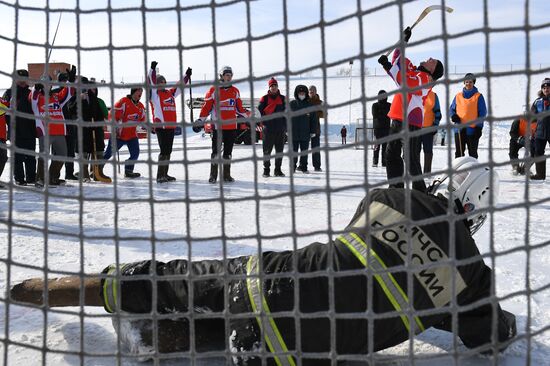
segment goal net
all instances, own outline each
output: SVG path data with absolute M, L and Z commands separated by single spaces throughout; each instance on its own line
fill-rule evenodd
M 4 56 L 0 62 L 0 298 L 0 365 L 138 365 L 145 361 L 157 365 L 274 365 L 545 364 L 550 357 L 550 291 L 548 223 L 550 184 L 540 178 L 545 169 L 544 139 L 532 139 L 535 130 L 524 128 L 523 146 L 511 131 L 514 120 L 537 120 L 548 125 L 549 108 L 531 109 L 550 71 L 548 60 L 548 1 L 503 2 L 349 1 L 235 0 L 231 1 L 165 0 L 89 1 L 49 0 L 45 1 L 1 1 L 0 45 Z M 376 60 L 396 48 L 416 66 L 432 57 L 441 60 L 446 71 L 433 85 L 440 111 L 431 110 L 431 125 L 420 130 L 403 128 L 377 140 L 373 127 L 373 107 L 384 90 L 388 102 L 423 93 L 425 87 L 398 86 Z M 479 162 L 491 175 L 486 224 L 471 238 L 465 229 L 472 214 L 449 209 L 442 216 L 425 218 L 413 187 L 422 179 L 429 186 L 439 174 L 461 175 L 451 169 L 458 148 L 466 155 L 477 152 Z M 472 124 L 454 124 L 451 111 L 468 103 L 463 95 L 466 73 L 474 74 L 480 115 Z M 403 196 L 377 217 L 374 206 L 358 206 L 386 189 L 391 182 Z M 417 235 L 421 229 L 431 233 L 430 240 L 448 243 L 445 256 L 420 265 L 414 244 L 430 255 L 443 254 Z M 516 315 L 517 337 L 501 340 L 500 308 Z M 464 291 L 459 273 L 481 262 L 485 262 L 484 284 L 463 278 L 469 287 Z M 407 44 L 401 34 L 429 5 L 454 6 L 454 13 L 434 9 L 415 27 Z M 376 236 L 378 223 L 402 239 L 393 247 Z M 463 322 L 463 315 L 480 307 L 491 308 L 470 327 Z M 36 279 L 26 297 L 10 290 L 27 279 Z M 418 176 L 411 171 L 417 139 L 422 139 Z M 432 301 L 440 280 L 444 279 L 446 303 Z M 154 94 L 160 95 L 164 123 L 154 116 Z M 478 332 L 488 335 L 484 345 L 462 342 Z M 373 146 L 387 144 L 380 152 L 380 164 L 373 166 Z M 73 115 L 63 110 L 69 89 L 72 93 Z M 466 261 L 454 255 L 475 242 Z M 232 67 L 232 80 L 219 79 L 224 66 Z M 388 170 L 401 168 L 402 172 L 388 182 Z M 152 62 L 157 77 L 155 86 L 148 78 Z M 356 212 L 361 215 L 353 231 L 348 225 Z M 400 159 L 385 157 L 388 149 L 398 150 Z M 104 102 L 106 111 L 99 108 L 89 90 Z M 209 91 L 213 86 L 212 109 L 207 111 Z M 183 81 L 188 67 L 193 68 L 190 82 Z M 448 204 L 426 195 L 419 199 Z M 349 143 L 340 137 L 346 125 Z M 43 89 L 43 110 L 37 103 Z M 235 108 L 243 112 L 236 124 Z M 515 167 L 524 164 L 523 176 Z

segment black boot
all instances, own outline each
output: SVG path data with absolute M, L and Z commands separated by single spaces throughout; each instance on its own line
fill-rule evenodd
M 60 172 L 64 164 L 63 162 L 57 161 L 52 161 L 50 165 L 49 172 L 49 184 L 52 186 L 56 186 L 65 184 L 65 180 L 60 179 Z
M 157 176 L 156 181 L 161 184 L 163 183 L 167 183 L 168 181 L 166 175 L 166 170 L 167 166 L 165 165 L 166 157 L 165 155 L 159 155 L 157 170 Z
M 211 164 L 210 175 L 208 181 L 210 183 L 216 183 L 218 175 L 218 164 Z
M 234 182 L 234 178 L 231 177 L 231 164 L 223 164 L 223 178 L 224 182 Z
M 270 168 L 264 168 L 263 173 L 263 177 L 270 177 Z
M 538 162 L 534 165 L 536 165 L 536 174 L 531 176 L 530 178 L 533 180 L 545 180 L 546 176 L 546 161 L 541 161 L 543 162 Z
M 37 165 L 36 180 L 35 185 L 40 187 L 44 186 L 44 174 L 45 176 L 44 168 L 45 166 L 44 161 L 42 158 L 38 158 Z
M 432 167 L 433 153 L 431 154 L 426 154 L 425 152 L 424 157 L 424 170 L 423 170 L 425 174 L 431 172 Z
M 170 162 L 170 155 L 166 155 L 166 161 L 165 176 L 168 182 L 172 182 L 176 181 L 176 178 L 172 176 L 168 175 L 169 166 Z
M 281 168 L 280 167 L 276 167 L 274 171 L 274 175 L 277 177 L 284 177 L 285 175 L 281 170 Z
M 128 178 L 132 179 L 137 178 L 141 176 L 140 173 L 135 172 L 131 171 L 125 171 L 125 177 Z

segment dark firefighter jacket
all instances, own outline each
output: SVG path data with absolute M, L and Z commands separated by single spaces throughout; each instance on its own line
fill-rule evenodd
M 458 312 L 458 335 L 467 347 L 475 347 L 491 342 L 493 308 L 486 300 L 490 294 L 491 271 L 478 256 L 479 252 L 464 221 L 455 221 L 454 243 L 450 243 L 446 200 L 416 191 L 410 191 L 412 222 L 408 230 L 406 224 L 405 189 L 381 189 L 371 192 L 370 203 L 366 214 L 367 197 L 362 201 L 345 232 L 328 244 L 313 243 L 296 251 L 264 252 L 260 264 L 255 256 L 230 259 L 226 262 L 226 275 L 247 275 L 246 279 L 235 278 L 224 288 L 224 262 L 215 260 L 192 262 L 194 312 L 220 313 L 228 302 L 229 314 L 252 313 L 262 307 L 267 317 L 255 319 L 234 318 L 230 320 L 229 330 L 235 331 L 231 348 L 241 350 L 255 349 L 261 340 L 258 322 L 263 321 L 263 332 L 269 350 L 275 353 L 296 350 L 296 326 L 299 321 L 302 364 L 318 365 L 325 364 L 319 359 L 307 359 L 307 352 L 327 353 L 332 349 L 341 355 L 373 352 L 396 345 L 408 339 L 410 335 L 432 327 L 451 331 L 452 317 L 448 307 L 455 297 L 457 306 L 471 305 L 469 309 Z M 188 311 L 190 290 L 187 277 L 164 281 L 162 275 L 189 275 L 188 261 L 182 260 L 156 264 L 156 274 L 162 278 L 157 281 L 157 311 L 162 314 Z M 150 312 L 152 308 L 151 281 L 149 275 L 142 281 L 122 281 L 119 305 L 124 311 L 138 313 Z M 496 306 L 499 341 L 504 341 L 515 335 L 515 317 Z M 122 276 L 149 274 L 151 261 L 123 265 Z M 117 308 L 111 288 L 113 281 L 107 278 L 102 285 L 106 311 L 113 312 Z M 331 322 L 328 313 L 332 302 L 336 315 L 335 344 L 331 346 Z M 294 357 L 278 356 L 281 365 L 296 365 Z M 374 319 L 372 345 L 369 350 L 368 318 Z M 432 310 L 419 316 L 407 316 L 410 305 L 415 311 Z M 264 276 L 263 292 L 258 285 L 257 272 Z M 418 220 L 441 219 L 428 224 L 415 224 Z M 111 266 L 104 271 L 113 274 L 117 270 Z M 295 276 L 301 277 L 296 293 Z M 329 266 L 333 271 L 333 282 L 329 280 Z M 407 282 L 411 278 L 413 282 L 410 289 Z M 369 307 L 374 313 L 367 314 Z

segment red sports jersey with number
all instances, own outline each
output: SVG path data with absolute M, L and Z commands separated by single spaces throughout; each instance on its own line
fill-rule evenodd
M 173 88 L 161 90 L 162 89 L 151 89 L 150 100 L 153 116 L 153 122 L 156 123 L 162 122 L 171 123 L 171 124 L 155 128 L 175 129 L 177 120 L 176 99 L 181 93 L 181 88 Z M 157 79 L 156 70 L 151 69 L 148 76 L 150 86 L 157 86 Z
M 0 98 L 0 140 L 6 141 L 7 137 L 7 132 L 5 114 L 6 111 L 9 106 L 9 103 L 4 100 L 5 99 Z
M 122 126 L 128 123 L 145 122 L 145 106 L 140 102 L 134 103 L 129 95 L 120 99 L 114 106 L 115 116 L 115 120 L 120 124 L 117 130 L 117 138 L 121 140 L 126 141 L 137 138 L 137 131 L 136 133 L 137 124 L 126 127 Z
M 212 122 L 217 122 L 222 125 L 222 129 L 227 130 L 233 130 L 237 129 L 237 125 L 236 121 L 238 115 L 249 118 L 250 112 L 243 107 L 239 91 L 236 87 L 232 86 L 228 87 L 221 87 L 217 88 L 214 86 L 205 94 L 205 103 L 202 108 L 200 114 L 200 118 L 204 119 L 211 114 Z M 219 107 L 220 117 L 217 116 L 217 110 Z M 217 105 L 219 101 L 219 106 Z
M 46 131 L 45 127 L 46 123 L 44 119 L 47 110 L 49 121 L 47 134 L 53 136 L 66 135 L 66 126 L 64 122 L 63 107 L 70 99 L 74 93 L 74 88 L 65 87 L 56 92 L 50 92 L 48 105 L 46 107 L 45 92 L 37 90 L 34 87 L 29 96 L 35 117 L 37 133 L 38 137 L 46 135 Z

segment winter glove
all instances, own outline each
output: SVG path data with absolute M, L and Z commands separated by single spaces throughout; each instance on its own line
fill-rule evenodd
M 154 61 L 152 61 L 151 64 L 151 69 L 154 70 L 155 70 L 158 64 L 158 62 Z
M 185 75 L 189 78 L 191 77 L 192 73 L 192 68 L 188 67 L 185 73 Z
M 451 118 L 452 122 L 456 123 L 460 123 L 461 121 L 460 117 L 456 114 L 456 113 L 452 115 Z
M 517 144 L 524 147 L 525 145 L 525 137 L 523 136 L 519 137 L 517 140 Z
M 35 83 L 35 87 L 34 85 L 35 90 L 42 93 L 44 90 L 44 85 L 39 83 L 37 83 L 36 85 Z
M 388 71 L 390 70 L 392 66 L 388 59 L 389 58 L 385 55 L 383 55 L 379 57 L 378 62 L 384 69 L 384 70 Z
M 403 31 L 404 37 L 404 41 L 407 43 L 409 40 L 412 34 L 412 29 L 409 27 L 408 27 Z
M 199 118 L 194 123 L 193 128 L 192 126 L 193 132 L 198 133 L 201 131 L 204 126 L 204 122 L 203 120 Z
M 76 73 L 77 71 L 76 66 L 72 65 L 71 69 L 72 70 L 66 69 L 66 71 L 68 75 L 68 81 L 71 83 L 75 82 L 76 78 Z
M 482 127 L 476 126 L 475 128 L 474 135 L 476 138 L 480 138 L 482 135 Z

